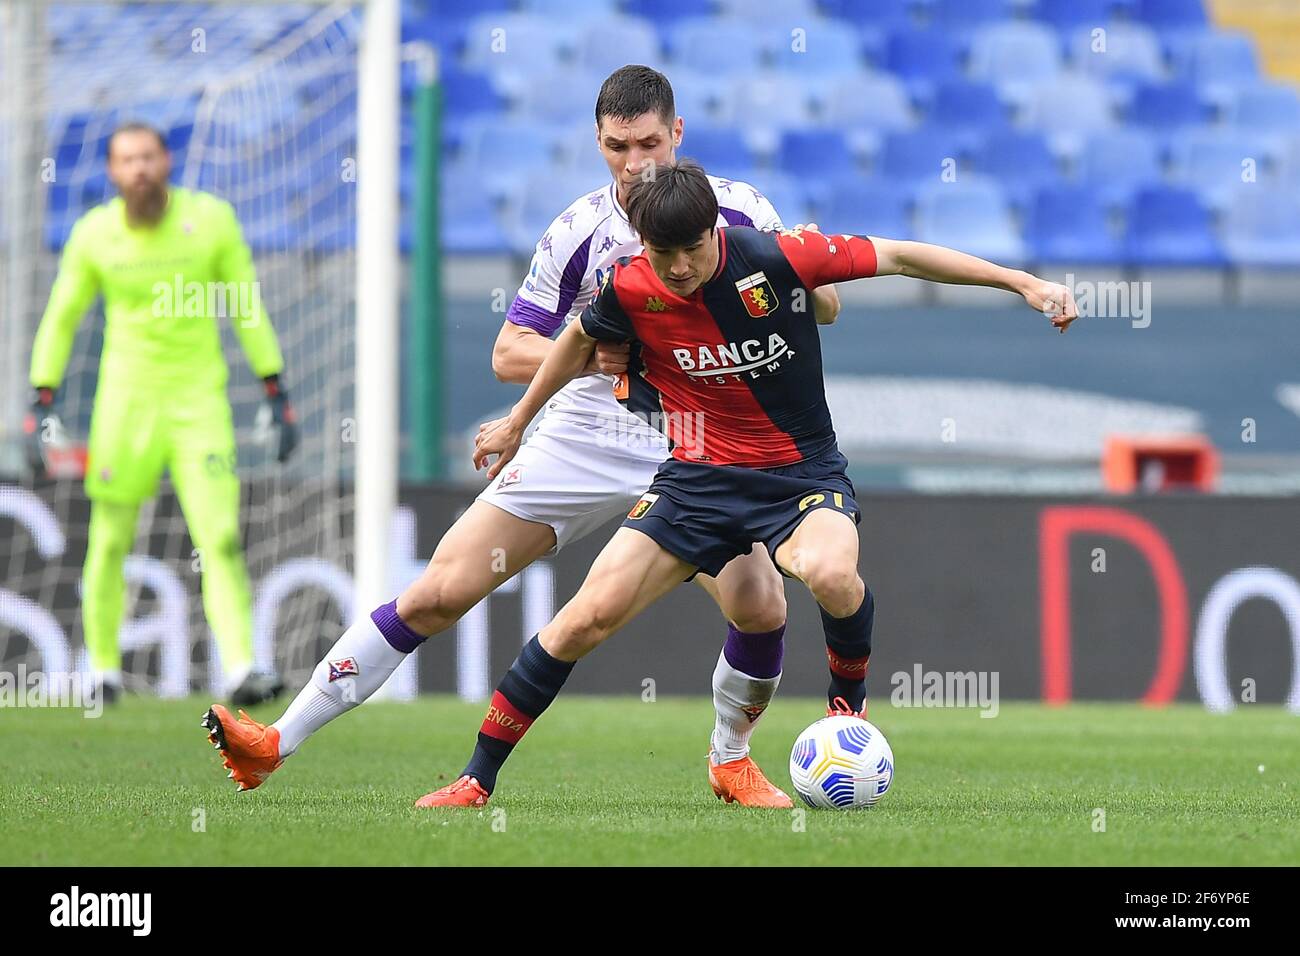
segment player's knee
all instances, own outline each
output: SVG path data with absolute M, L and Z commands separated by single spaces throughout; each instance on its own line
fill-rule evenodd
M 596 597 L 571 603 L 556 619 L 557 628 L 554 645 L 564 652 L 564 659 L 575 659 L 584 655 L 597 646 L 615 631 L 619 623 L 620 613 L 615 602 Z
M 781 627 L 786 621 L 787 609 L 783 585 L 780 577 L 773 568 L 772 574 L 746 578 L 724 595 L 724 612 L 740 631 L 748 633 L 766 633 Z
M 845 617 L 853 613 L 861 604 L 865 594 L 865 586 L 855 566 L 847 561 L 829 560 L 811 567 L 805 571 L 804 579 L 819 604 L 834 617 Z
M 466 594 L 466 590 L 443 576 L 434 574 L 426 576 L 412 585 L 398 598 L 398 614 L 405 623 L 418 633 L 428 635 L 436 634 L 455 623 L 478 601 L 479 596 Z

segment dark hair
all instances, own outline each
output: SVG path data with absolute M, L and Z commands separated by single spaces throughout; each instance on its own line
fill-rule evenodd
M 165 152 L 169 151 L 165 136 L 159 129 L 147 123 L 140 121 L 128 121 L 117 126 L 109 137 L 108 150 L 110 157 L 112 150 L 112 142 L 120 133 L 137 132 L 144 132 L 152 134 L 156 139 L 161 149 Z
M 614 71 L 602 84 L 595 106 L 595 118 L 598 125 L 605 115 L 617 119 L 630 120 L 652 110 L 670 127 L 675 119 L 674 91 L 666 76 L 650 67 L 641 65 L 627 65 Z
M 627 212 L 630 223 L 639 235 L 643 244 L 661 248 L 682 248 L 695 242 L 704 231 L 716 226 L 719 208 L 715 193 L 702 167 L 691 159 L 683 160 L 650 169 L 648 175 L 631 184 L 627 202 Z

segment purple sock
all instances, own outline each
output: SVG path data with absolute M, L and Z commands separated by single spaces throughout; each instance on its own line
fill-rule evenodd
M 411 629 L 398 615 L 396 609 L 396 600 L 375 609 L 371 615 L 372 620 L 388 643 L 396 650 L 409 654 L 416 650 L 427 638 Z
M 779 629 L 763 633 L 748 633 L 739 631 L 733 626 L 729 625 L 727 638 L 723 650 L 724 657 L 731 667 L 751 677 L 758 679 L 770 679 L 780 675 L 784 649 L 783 638 L 785 627 L 784 623 Z

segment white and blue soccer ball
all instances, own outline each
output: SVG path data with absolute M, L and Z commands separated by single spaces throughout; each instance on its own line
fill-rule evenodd
M 873 806 L 888 792 L 894 776 L 894 759 L 888 740 L 874 725 L 858 717 L 847 715 L 837 715 L 818 720 L 803 731 L 796 740 L 791 753 L 790 772 L 795 790 L 809 807 L 829 809 L 855 809 Z

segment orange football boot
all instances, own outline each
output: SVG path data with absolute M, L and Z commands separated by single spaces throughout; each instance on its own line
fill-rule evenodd
M 724 763 L 715 764 L 710 754 L 708 779 L 715 795 L 727 803 L 735 802 L 747 807 L 780 808 L 792 808 L 793 804 L 789 796 L 771 783 L 752 759 L 748 756 Z
M 277 729 L 254 721 L 241 709 L 237 721 L 222 704 L 213 704 L 203 717 L 201 724 L 209 733 L 207 738 L 223 756 L 223 765 L 230 770 L 229 777 L 235 780 L 240 791 L 252 790 L 261 785 L 283 762 L 279 755 L 280 734 Z
M 483 807 L 491 796 L 479 783 L 476 778 L 464 774 L 455 782 L 423 796 L 414 805 L 421 808 L 450 807 Z
M 861 712 L 855 713 L 847 702 L 843 697 L 836 697 L 831 705 L 828 705 L 826 715 L 827 717 L 836 716 L 854 716 L 867 721 L 868 704 L 865 698 Z

